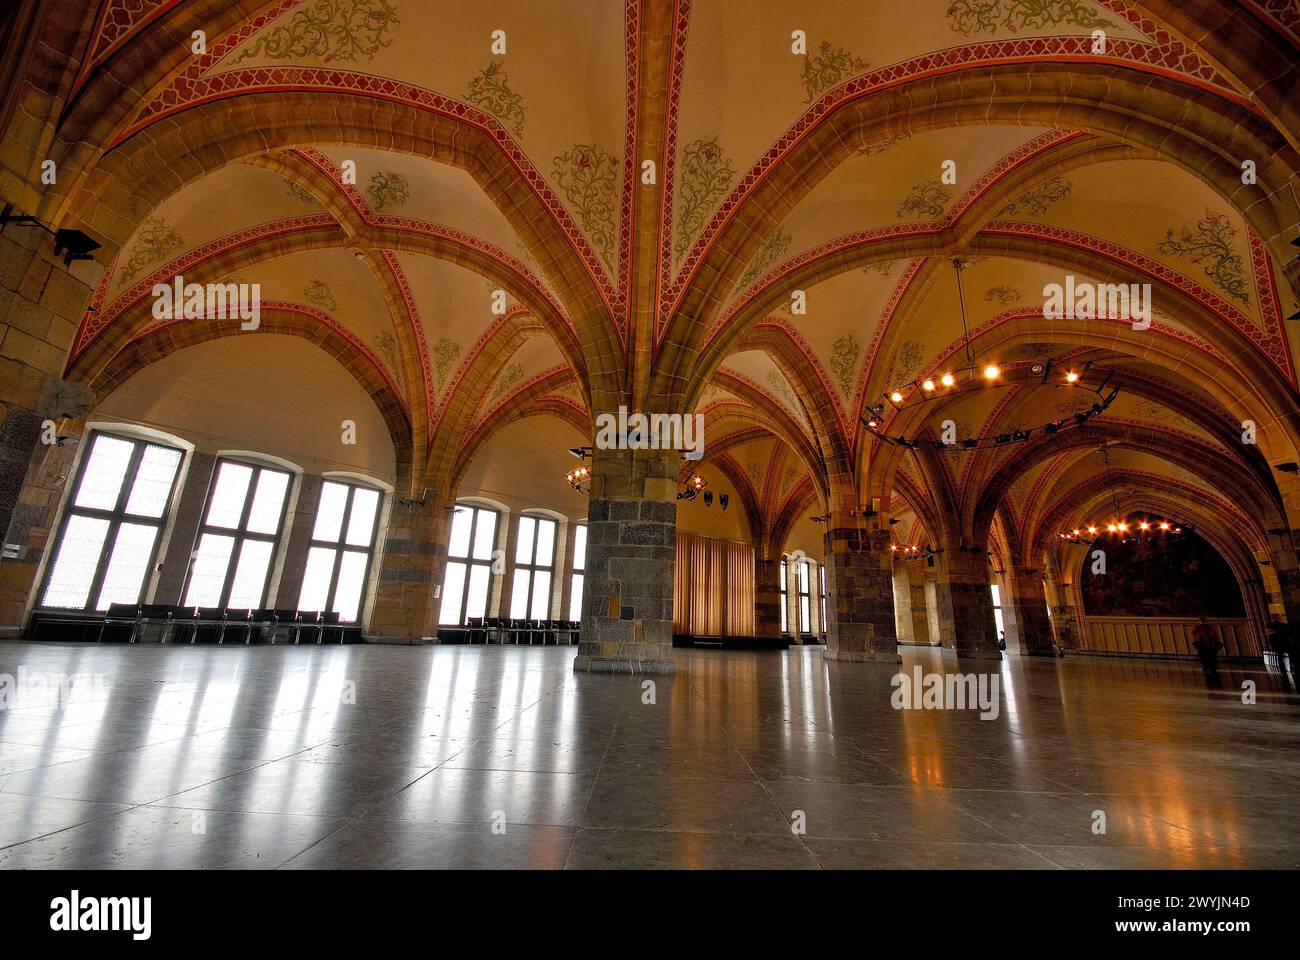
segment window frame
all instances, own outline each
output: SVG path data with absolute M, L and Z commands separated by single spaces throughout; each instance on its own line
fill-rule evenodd
M 155 526 L 157 531 L 135 603 L 142 604 L 157 570 L 159 554 L 176 505 L 178 478 L 183 474 L 189 450 L 163 442 L 108 430 L 91 429 L 77 468 L 75 481 L 69 491 L 51 546 L 34 608 L 38 612 L 78 613 L 90 616 L 100 614 L 96 604 L 107 574 L 117 533 L 123 522 Z M 109 524 L 87 593 L 86 602 L 79 608 L 45 606 L 44 601 L 63 545 L 67 528 L 74 515 L 106 520 Z M 75 506 L 89 467 L 95 442 L 101 436 L 133 444 L 134 448 L 125 470 L 113 510 Z M 126 509 L 145 450 L 150 445 L 180 453 L 163 512 L 156 518 L 127 513 Z
M 466 556 L 451 555 L 449 543 L 441 588 L 445 590 L 447 568 L 453 563 L 462 564 L 467 569 L 462 584 L 458 618 L 455 623 L 442 623 L 441 610 L 443 595 L 439 596 L 438 629 L 455 629 L 468 626 L 467 607 L 473 566 L 488 567 L 488 584 L 484 607 L 484 617 L 491 611 L 494 573 L 492 556 L 496 551 L 500 542 L 501 522 L 503 515 L 509 515 L 498 508 L 475 503 L 459 502 L 453 505 L 452 524 L 455 519 L 455 511 L 462 509 L 471 511 L 470 530 Z M 473 557 L 479 512 L 494 514 L 492 546 L 488 559 L 477 559 Z
M 330 582 L 322 612 L 333 612 L 340 570 L 345 552 L 364 552 L 366 556 L 362 579 L 362 586 L 357 605 L 357 619 L 342 623 L 358 624 L 363 621 L 368 587 L 376 550 L 380 518 L 383 511 L 385 491 L 377 486 L 359 481 L 330 477 L 323 477 L 307 545 L 307 552 L 303 562 L 304 582 L 307 563 L 313 548 L 333 549 L 335 553 Z M 337 541 L 317 540 L 314 534 L 325 486 L 330 483 L 346 487 L 347 492 Z M 348 544 L 346 540 L 355 494 L 358 489 L 366 490 L 377 494 L 378 498 L 372 522 L 368 544 L 363 548 Z M 304 584 L 300 585 L 297 609 L 302 612 L 301 595 Z
M 1001 588 L 1000 584 L 991 582 L 989 586 L 996 631 L 997 630 L 999 640 L 1004 636 L 1006 631 L 1005 624 L 1003 617 L 1003 607 L 1001 595 Z
M 524 512 L 519 514 L 516 526 L 516 548 L 514 552 L 517 559 L 519 531 L 525 519 L 533 521 L 537 524 L 548 522 L 554 526 L 551 541 L 551 556 L 549 565 L 537 564 L 538 536 L 538 528 L 535 524 L 531 541 L 531 563 L 521 563 L 516 559 L 514 563 L 511 590 L 511 619 L 551 619 L 551 599 L 553 595 L 555 583 L 555 566 L 559 543 L 559 520 L 544 514 Z M 546 604 L 547 616 L 539 618 L 532 616 L 533 602 L 533 593 L 538 572 L 549 573 Z M 524 608 L 526 612 L 523 617 L 515 617 L 513 612 L 515 589 L 515 585 L 521 573 L 527 576 L 528 587 Z
M 298 474 L 286 467 L 267 463 L 246 457 L 218 455 L 214 464 L 190 555 L 186 576 L 180 595 L 182 607 L 190 607 L 184 602 L 189 593 L 202 537 L 207 533 L 234 538 L 218 603 L 211 608 L 229 610 L 228 603 L 244 541 L 248 539 L 271 543 L 271 551 L 258 603 L 249 609 L 265 608 L 273 573 L 282 547 L 289 504 L 293 494 L 293 486 Z M 210 525 L 207 520 L 216 491 L 221 468 L 224 462 L 251 468 L 254 472 L 245 491 L 238 527 L 230 528 Z M 282 473 L 288 476 L 275 535 L 248 532 L 246 528 L 256 495 L 257 486 L 263 471 Z M 241 606 L 234 609 L 247 609 Z

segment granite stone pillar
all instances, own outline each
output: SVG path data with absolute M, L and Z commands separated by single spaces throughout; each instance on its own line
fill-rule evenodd
M 453 504 L 440 501 L 430 494 L 422 501 L 407 506 L 396 501 L 390 511 L 387 531 L 383 542 L 374 603 L 369 623 L 362 633 L 369 642 L 414 644 L 436 642 L 441 601 L 439 595 L 445 569 Z
M 597 450 L 593 452 L 588 523 L 586 563 L 579 648 L 573 670 L 592 672 L 672 674 L 673 598 L 676 539 L 676 481 L 680 458 L 677 451 L 633 450 Z
M 1041 570 L 1016 566 L 1010 572 L 1011 595 L 1009 604 L 1004 600 L 1004 617 L 1009 607 L 1011 617 L 1013 617 L 1019 641 L 1019 649 L 1022 655 L 1053 656 L 1054 652 L 1051 622 L 1047 612 L 1047 604 Z
M 893 586 L 895 610 L 896 636 L 899 644 L 916 644 L 912 611 L 912 598 L 909 573 L 903 562 L 895 561 L 893 576 Z
M 952 649 L 955 643 L 953 613 L 950 588 L 946 577 L 940 577 L 937 570 L 927 571 L 925 586 L 927 607 L 927 624 L 932 645 Z
M 959 547 L 947 552 L 946 582 L 951 598 L 954 642 L 953 648 L 959 657 L 978 659 L 1001 659 L 991 594 L 987 555 L 983 550 Z
M 927 598 L 926 584 L 922 576 L 918 574 L 910 579 L 909 587 L 911 607 L 913 642 L 920 645 L 928 645 L 936 642 L 931 637 Z
M 782 600 L 780 579 L 781 573 L 781 562 L 779 554 L 776 558 L 765 557 L 756 549 L 755 554 L 755 636 L 764 638 L 777 639 L 781 634 L 781 606 Z
M 894 609 L 892 555 L 889 549 L 890 537 L 888 530 L 863 528 L 860 518 L 843 511 L 832 511 L 824 537 L 828 580 L 828 628 L 826 657 L 833 660 L 899 662 Z

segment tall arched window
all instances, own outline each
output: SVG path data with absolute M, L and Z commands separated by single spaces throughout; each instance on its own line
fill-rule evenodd
M 558 525 L 556 520 L 541 516 L 521 515 L 519 519 L 510 617 L 514 618 L 547 619 L 550 615 L 550 596 L 554 563 L 556 533 Z
M 298 605 L 298 610 L 338 612 L 341 622 L 353 623 L 358 619 L 370 566 L 382 497 L 381 491 L 359 484 L 326 479 L 322 484 Z
M 780 563 L 780 627 L 783 634 L 788 633 L 789 627 L 788 596 L 788 579 L 789 573 L 787 560 L 783 558 Z
M 487 611 L 491 586 L 493 555 L 496 548 L 499 513 L 493 509 L 459 503 L 454 509 L 446 569 L 442 589 L 439 624 L 450 626 L 465 625 L 470 617 L 484 617 Z
M 184 451 L 173 447 L 97 431 L 91 437 L 60 526 L 40 603 L 41 608 L 90 611 L 105 611 L 111 603 L 138 603 L 153 565 Z
M 585 523 L 579 523 L 574 526 L 574 543 L 573 568 L 568 619 L 575 622 L 581 620 L 581 605 L 585 576 L 585 558 L 587 527 Z
M 808 634 L 811 628 L 810 617 L 810 604 L 809 561 L 805 560 L 800 560 L 797 565 L 799 610 L 799 628 L 801 634 Z
M 241 610 L 263 607 L 275 555 L 278 549 L 292 475 L 288 471 L 265 466 L 255 462 L 221 458 L 217 463 L 182 604 L 188 607 L 218 607 Z

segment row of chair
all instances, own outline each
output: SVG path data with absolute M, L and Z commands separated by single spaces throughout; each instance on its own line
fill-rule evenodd
M 580 623 L 576 621 L 563 620 L 471 617 L 468 621 L 468 639 L 469 643 L 500 644 L 511 643 L 515 644 L 570 645 L 577 643 Z
M 286 642 L 343 643 L 358 630 L 355 625 L 343 625 L 337 612 L 260 609 L 252 610 L 203 607 L 187 607 L 159 604 L 114 604 L 109 607 L 100 627 L 99 640 L 103 640 L 105 630 L 111 627 L 130 627 L 129 642 L 137 642 L 142 628 L 152 625 L 161 626 L 163 643 L 187 642 L 191 644 L 203 642 L 224 644 L 229 637 L 234 642 Z

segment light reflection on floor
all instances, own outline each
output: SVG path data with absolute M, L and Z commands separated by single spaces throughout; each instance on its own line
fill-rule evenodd
M 1230 670 L 1211 688 L 1192 664 L 1153 661 L 1008 659 L 1000 665 L 999 718 L 982 722 L 974 711 L 896 710 L 890 706 L 892 667 L 824 662 L 820 653 L 677 652 L 678 672 L 647 694 L 643 679 L 572 674 L 573 648 L 391 647 L 186 647 L 2 644 L 0 672 L 17 678 L 19 702 L 0 712 L 0 867 L 788 867 L 1300 867 L 1300 831 L 1293 814 L 1300 791 L 1300 700 L 1261 668 Z M 908 648 L 901 669 L 952 670 L 957 662 L 932 650 Z M 81 675 L 63 707 L 30 684 L 50 675 Z M 1258 684 L 1258 703 L 1242 704 L 1241 681 Z

